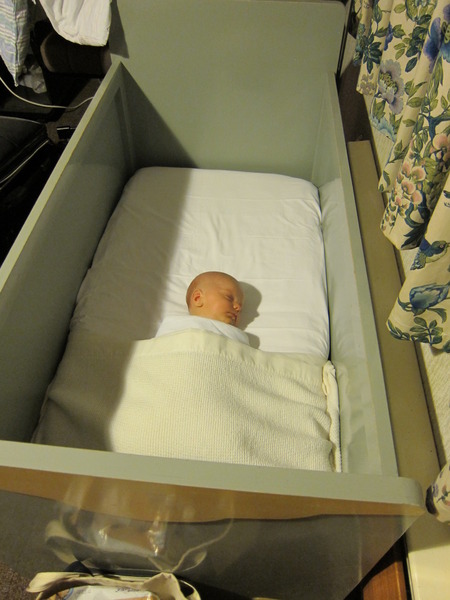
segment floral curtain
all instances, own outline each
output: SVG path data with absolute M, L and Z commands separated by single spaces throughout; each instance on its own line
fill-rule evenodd
M 450 524 L 450 462 L 448 462 L 442 469 L 438 476 L 433 483 L 427 490 L 426 497 L 426 506 L 428 511 L 436 517 L 438 521 L 445 523 Z
M 393 141 L 392 149 L 381 176 L 378 188 L 386 193 L 387 203 L 381 226 L 383 233 L 399 249 L 417 248 L 417 253 L 387 322 L 389 330 L 396 338 L 431 344 L 435 348 L 450 352 L 450 321 L 447 317 L 450 299 L 450 180 L 447 176 L 450 164 L 450 0 L 355 0 L 354 8 L 358 22 L 355 62 L 361 65 L 357 90 L 373 97 L 369 115 L 373 127 L 384 133 Z

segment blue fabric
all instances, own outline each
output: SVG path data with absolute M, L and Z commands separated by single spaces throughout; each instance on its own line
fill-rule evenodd
M 0 54 L 8 70 L 12 75 L 15 85 L 18 85 L 18 79 L 23 69 L 29 46 L 30 19 L 28 3 L 28 0 L 1 0 L 0 5 Z

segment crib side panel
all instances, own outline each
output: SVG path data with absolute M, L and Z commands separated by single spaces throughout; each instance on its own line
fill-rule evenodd
M 78 289 L 109 216 L 132 169 L 132 156 L 128 145 L 119 72 L 111 72 L 105 84 L 90 106 L 42 192 L 0 271 L 0 400 L 1 404 L 0 439 L 28 440 L 35 426 L 46 388 L 53 374 L 65 343 L 70 318 Z
M 320 132 L 317 142 L 314 175 L 314 182 L 319 186 L 322 210 L 330 320 L 331 358 L 335 366 L 339 387 L 341 442 L 343 470 L 352 473 L 375 473 L 393 475 L 397 473 L 396 458 L 378 343 L 353 191 L 335 84 L 333 79 L 329 78 L 324 91 Z
M 2 539 L 7 542 L 0 545 L 0 560 L 10 564 L 29 579 L 39 572 L 63 570 L 75 556 L 88 555 L 110 572 L 112 565 L 121 564 L 150 576 L 150 570 L 180 566 L 174 571 L 182 579 L 190 579 L 193 583 L 203 584 L 248 598 L 253 597 L 276 598 L 280 600 L 343 600 L 377 561 L 407 525 L 392 517 L 383 518 L 383 540 L 380 545 L 380 516 L 323 516 L 313 519 L 263 522 L 259 521 L 226 519 L 218 522 L 194 524 L 169 524 L 160 518 L 153 521 L 135 521 L 127 519 L 111 519 L 106 515 L 87 513 L 51 501 L 0 492 L 0 521 L 9 517 L 6 528 L 2 527 Z M 16 540 L 18 516 L 22 530 L 27 532 L 27 539 Z M 142 534 L 146 534 L 147 546 L 140 545 Z M 11 547 L 18 550 L 11 564 Z M 355 544 L 355 539 L 360 539 L 362 544 Z M 119 539 L 113 539 L 116 531 Z
M 148 157 L 154 154 L 154 134 L 149 135 L 150 124 L 159 126 L 152 130 L 174 150 L 174 155 L 159 143 L 158 150 L 166 160 L 163 164 L 179 164 L 183 157 L 188 158 L 186 166 L 282 173 L 310 179 L 316 138 L 319 124 L 323 73 L 336 72 L 345 19 L 343 4 L 332 2 L 211 0 L 119 0 L 113 7 L 110 42 L 113 59 L 122 61 L 137 85 L 132 107 L 135 123 L 134 135 L 139 141 L 138 165 L 148 164 Z M 150 99 L 152 111 L 138 109 L 144 98 Z
M 22 516 L 20 529 L 28 535 L 16 537 L 13 551 L 0 548 L 0 553 L 14 566 L 23 561 L 27 573 L 58 568 L 58 561 L 47 552 L 51 548 L 66 565 L 79 552 L 92 556 L 98 565 L 147 570 L 164 564 L 193 580 L 247 596 L 266 596 L 283 599 L 327 598 L 342 600 L 421 512 L 421 492 L 412 481 L 393 478 L 275 469 L 262 468 L 156 458 L 1 442 L 3 454 L 9 457 L 7 467 L 0 468 L 0 488 L 21 493 L 0 492 L 0 525 L 5 539 L 14 538 L 18 523 L 12 516 L 18 509 Z M 31 498 L 27 494 L 37 494 L 49 499 Z

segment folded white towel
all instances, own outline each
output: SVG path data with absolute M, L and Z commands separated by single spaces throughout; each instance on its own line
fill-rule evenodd
M 59 35 L 72 42 L 84 45 L 97 46 L 103 46 L 108 42 L 111 19 L 111 15 L 110 0 L 39 0 L 54 29 Z

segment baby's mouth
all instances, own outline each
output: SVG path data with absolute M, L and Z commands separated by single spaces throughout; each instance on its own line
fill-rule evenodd
M 235 325 L 237 320 L 237 316 L 236 314 L 232 312 L 228 312 L 227 315 L 231 322 L 231 324 Z

